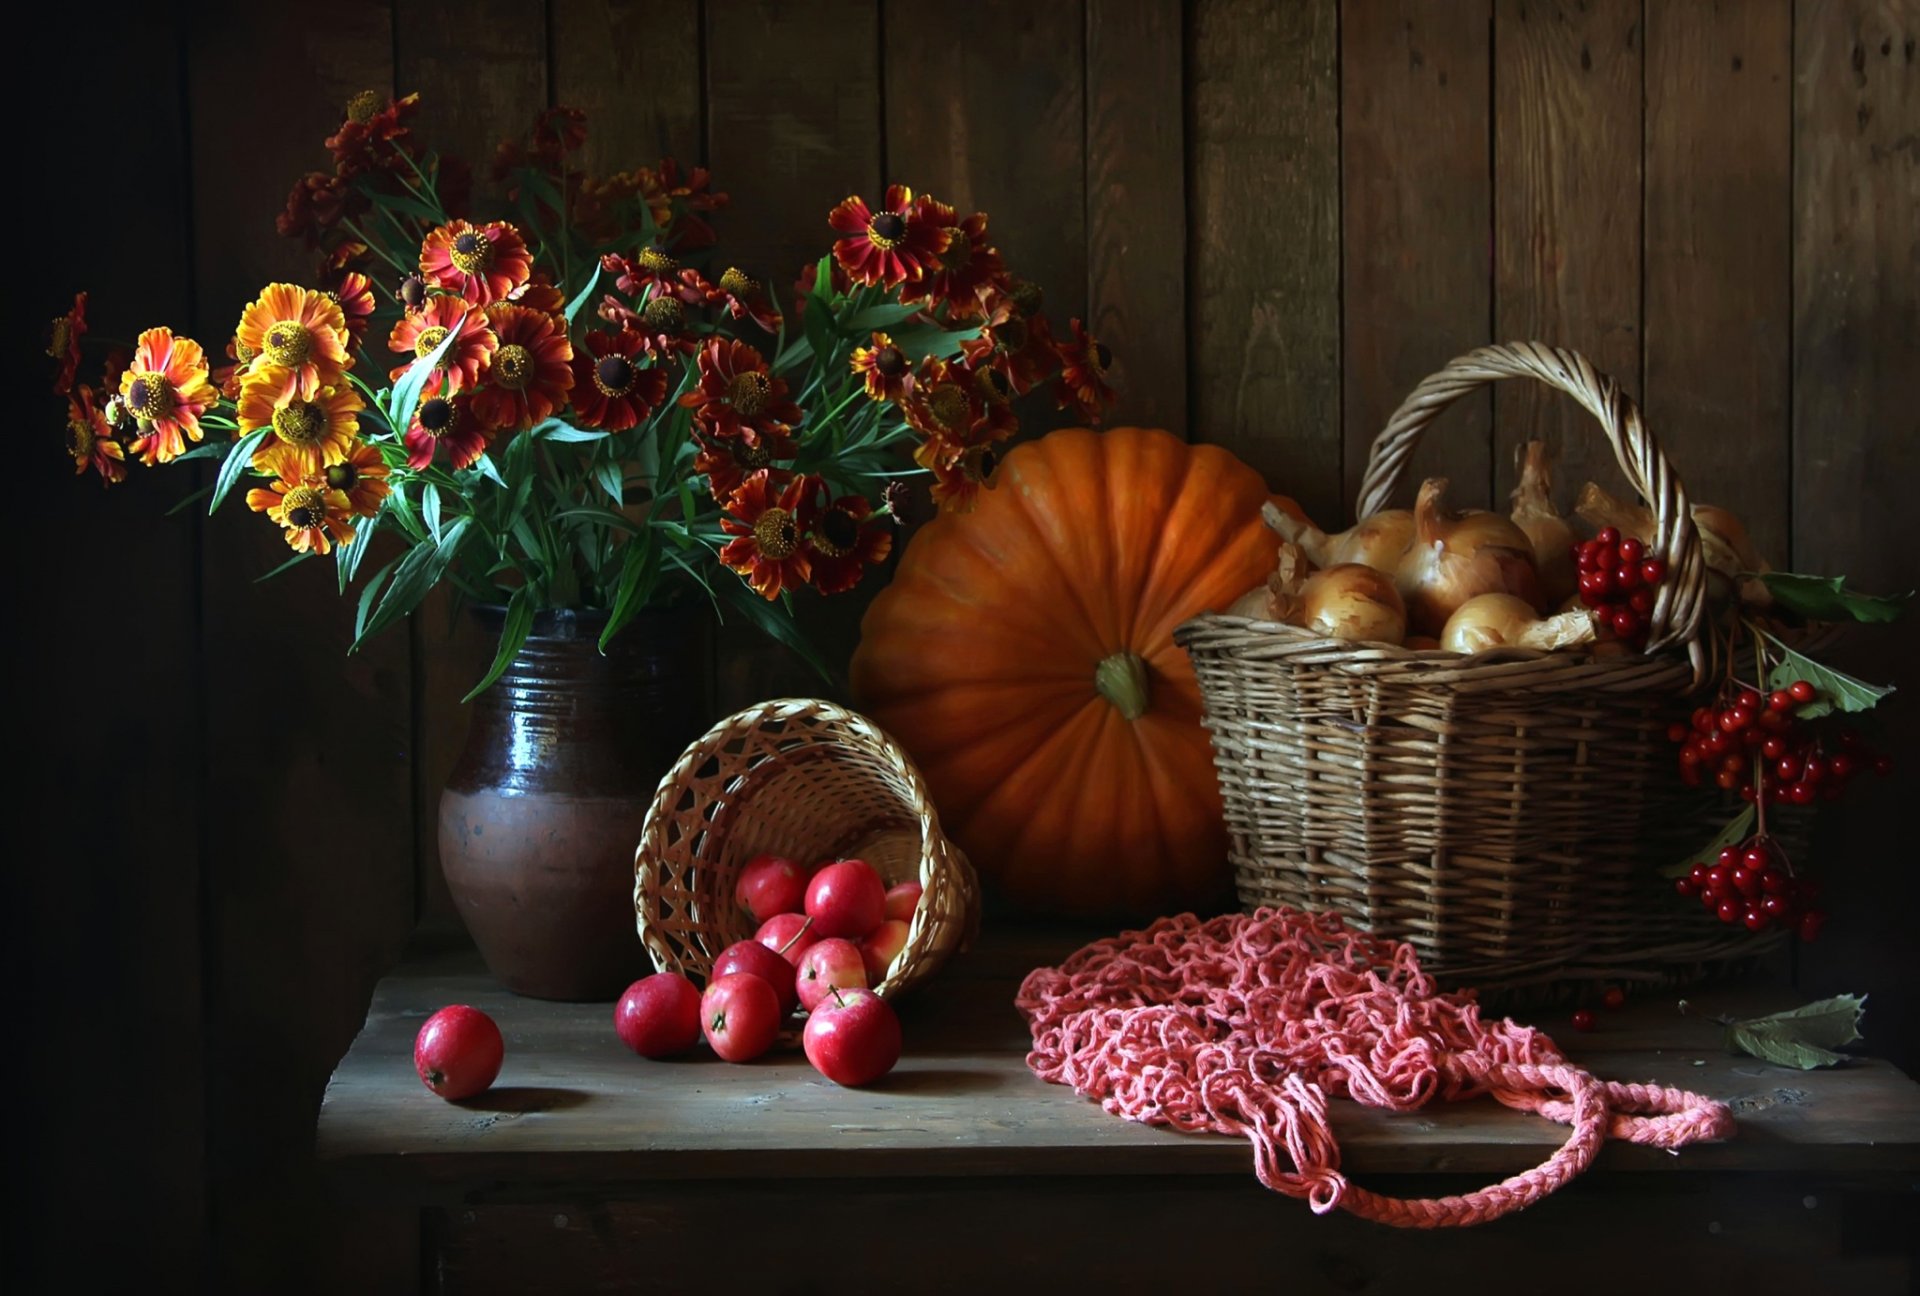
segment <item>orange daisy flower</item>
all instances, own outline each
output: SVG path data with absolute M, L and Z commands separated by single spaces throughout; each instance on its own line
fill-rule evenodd
M 728 315 L 734 319 L 750 319 L 765 332 L 773 334 L 778 332 L 780 325 L 779 310 L 762 284 L 735 267 L 729 267 L 720 278 L 711 299 L 723 304 Z
M 850 495 L 836 499 L 818 514 L 804 541 L 810 556 L 812 585 L 824 596 L 851 590 L 860 580 L 867 566 L 882 563 L 891 551 L 894 537 L 889 522 L 873 519 L 873 505 L 861 495 Z
M 502 300 L 530 280 L 532 269 L 531 256 L 519 231 L 510 223 L 495 221 L 478 227 L 463 220 L 455 220 L 430 232 L 422 244 L 419 266 L 422 275 L 430 284 L 458 295 L 482 307 Z
M 861 197 L 850 196 L 835 207 L 829 216 L 829 225 L 843 235 L 832 248 L 836 259 L 855 283 L 893 287 L 920 279 L 935 266 L 951 240 L 946 230 L 922 213 L 909 186 L 889 186 L 880 210 L 872 211 Z
M 655 244 L 642 249 L 632 258 L 616 253 L 604 254 L 601 260 L 603 274 L 614 275 L 616 288 L 627 296 L 637 298 L 647 295 L 650 289 L 678 294 L 680 286 L 678 275 L 681 269 L 679 261 L 661 245 Z
M 775 469 L 762 469 L 751 474 L 731 496 L 720 519 L 722 530 L 734 537 L 719 550 L 720 561 L 747 579 L 749 586 L 770 601 L 784 589 L 804 585 L 811 575 L 811 556 L 804 541 L 811 524 L 818 482 L 806 476 L 794 476 Z
M 991 489 L 999 455 L 992 443 L 961 446 L 935 438 L 922 443 L 913 454 L 914 461 L 933 475 L 934 482 L 929 491 L 933 499 L 943 511 L 971 512 L 981 489 Z
M 682 406 L 695 409 L 695 419 L 707 435 L 721 439 L 740 439 L 754 445 L 762 436 L 785 431 L 802 418 L 802 411 L 788 396 L 787 382 L 772 376 L 764 356 L 747 343 L 713 337 L 699 354 L 697 387 L 679 399 Z
M 1115 396 L 1105 377 L 1113 359 L 1110 349 L 1086 331 L 1080 318 L 1069 321 L 1074 340 L 1056 347 L 1062 372 L 1053 387 L 1058 409 L 1074 408 L 1078 417 L 1098 426 L 1106 409 L 1113 404 Z
M 962 342 L 961 348 L 968 365 L 976 369 L 991 366 L 1006 376 L 1015 395 L 1024 395 L 1059 367 L 1059 358 L 1046 316 L 1026 312 L 1009 297 L 1003 297 L 992 306 L 979 336 Z
M 564 328 L 548 313 L 518 305 L 495 305 L 485 313 L 499 343 L 482 377 L 483 386 L 475 393 L 472 408 L 482 422 L 495 429 L 527 428 L 547 418 L 565 405 L 573 382 L 573 350 Z
M 357 271 L 346 271 L 341 277 L 338 287 L 334 290 L 323 294 L 341 308 L 351 347 L 356 349 L 362 345 L 373 314 L 377 307 L 371 279 L 365 274 Z
M 507 300 L 515 304 L 526 306 L 553 315 L 563 315 L 567 303 L 560 291 L 552 282 L 546 271 L 536 269 L 528 281 L 508 294 Z
M 899 401 L 904 397 L 911 381 L 911 364 L 905 354 L 885 332 L 871 333 L 871 346 L 855 348 L 850 361 L 851 372 L 861 375 L 867 396 L 874 401 Z
M 349 544 L 353 538 L 350 504 L 344 492 L 329 488 L 324 477 L 316 475 L 297 482 L 275 480 L 268 489 L 256 488 L 249 491 L 245 501 L 252 511 L 266 513 L 270 519 L 284 528 L 284 539 L 296 552 L 327 555 L 335 544 Z
M 921 280 L 903 285 L 899 299 L 905 304 L 920 302 L 945 305 L 949 319 L 971 319 L 984 313 L 984 300 L 990 288 L 1004 278 L 1005 268 L 999 251 L 988 242 L 986 213 L 977 212 L 960 221 L 953 207 L 927 196 L 919 200 L 921 218 L 941 225 L 948 237 L 947 247 L 940 252 L 933 266 Z
M 469 467 L 486 451 L 492 432 L 473 412 L 473 393 L 462 393 L 454 396 L 435 396 L 418 403 L 403 438 L 411 468 L 419 472 L 431 465 L 437 446 L 445 443 L 454 467 L 459 470 Z
M 340 304 L 323 293 L 286 283 L 271 284 L 244 310 L 235 337 L 238 351 L 253 353 L 248 372 L 257 373 L 269 368 L 279 371 L 298 396 L 309 400 L 320 387 L 344 385 L 344 374 L 350 363 L 346 322 Z
M 345 494 L 352 511 L 358 516 L 371 518 L 377 514 L 391 489 L 389 479 L 391 471 L 377 447 L 357 439 L 344 458 L 326 467 L 324 474 L 328 488 Z
M 298 396 L 282 371 L 267 368 L 250 375 L 243 384 L 237 404 L 237 420 L 240 436 L 264 429 L 268 430 L 251 462 L 258 469 L 278 460 L 288 466 L 280 475 L 299 480 L 345 458 L 359 432 L 357 414 L 365 405 L 355 390 L 349 386 L 319 388 L 309 397 Z
M 618 333 L 590 332 L 584 337 L 584 350 L 574 355 L 573 409 L 581 426 L 619 432 L 644 421 L 666 397 L 667 374 L 659 368 L 640 368 L 637 359 L 643 342 L 639 334 L 624 329 Z
M 421 309 L 407 311 L 395 324 L 389 336 L 389 350 L 410 357 L 390 371 L 390 380 L 397 383 L 415 360 L 429 355 L 457 328 L 456 337 L 423 390 L 431 394 L 450 394 L 475 388 L 494 355 L 499 343 L 488 325 L 486 312 L 455 296 L 438 295 L 429 297 Z
M 710 492 L 716 502 L 725 503 L 737 490 L 748 475 L 783 461 L 790 461 L 798 452 L 797 442 L 782 432 L 763 434 L 757 444 L 751 445 L 742 440 L 723 441 L 698 438 L 699 449 L 694 461 L 694 471 L 708 475 Z
M 68 393 L 69 410 L 66 431 L 66 448 L 74 462 L 76 475 L 82 475 L 90 468 L 98 473 L 104 486 L 125 480 L 126 471 L 123 448 L 113 439 L 109 422 L 97 403 L 92 388 L 85 384 L 75 384 Z
M 120 398 L 127 413 L 136 421 L 137 433 L 129 447 L 147 466 L 169 462 L 185 451 L 185 440 L 201 441 L 200 415 L 217 400 L 217 394 L 209 383 L 206 355 L 198 343 L 188 338 L 175 338 L 168 327 L 157 327 L 140 333 L 133 359 L 120 380 Z
M 1010 406 L 1003 400 L 989 399 L 990 388 L 979 383 L 971 367 L 928 356 L 900 407 L 909 424 L 924 436 L 962 447 L 1007 439 L 1018 427 Z
M 81 359 L 81 340 L 88 330 L 85 314 L 88 295 L 84 290 L 75 295 L 73 304 L 68 311 L 53 320 L 46 354 L 56 361 L 56 371 L 53 383 L 54 394 L 68 394 L 73 385 Z

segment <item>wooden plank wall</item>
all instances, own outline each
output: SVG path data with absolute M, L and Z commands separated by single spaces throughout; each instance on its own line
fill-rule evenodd
M 993 0 L 968 7 L 880 0 L 373 0 L 307 20 L 225 0 L 42 46 L 37 103 L 71 103 L 77 77 L 90 87 L 40 166 L 56 193 L 97 193 L 102 159 L 134 205 L 81 204 L 30 269 L 35 321 L 84 283 L 118 333 L 166 319 L 218 340 L 258 284 L 302 270 L 270 225 L 291 176 L 325 160 L 320 141 L 355 90 L 422 90 L 422 130 L 478 160 L 550 102 L 589 108 L 596 166 L 644 163 L 666 153 L 709 164 L 735 203 L 720 227 L 737 260 L 783 286 L 824 247 L 832 202 L 897 180 L 991 212 L 995 237 L 1060 318 L 1086 314 L 1119 353 L 1121 416 L 1230 446 L 1326 522 L 1345 521 L 1374 433 L 1411 384 L 1454 354 L 1488 340 L 1537 336 L 1582 349 L 1634 391 L 1697 495 L 1734 508 L 1774 559 L 1888 588 L 1912 586 L 1920 281 L 1920 14 L 1904 0 L 1187 0 Z M 170 1073 L 172 1153 L 135 1170 L 140 1184 L 188 1183 L 144 1229 L 178 1241 L 211 1219 L 219 1277 L 243 1287 L 338 1253 L 313 1225 L 328 1206 L 300 1169 L 323 1081 L 417 917 L 447 908 L 434 854 L 434 798 L 464 730 L 457 702 L 485 646 L 436 607 L 359 658 L 343 657 L 347 615 L 318 566 L 257 586 L 278 545 L 253 517 L 162 517 L 171 482 L 151 477 L 106 502 L 35 455 L 48 545 L 30 586 L 54 614 L 43 722 L 61 736 L 37 777 L 76 829 L 57 853 L 93 870 L 35 883 L 37 972 L 77 1000 L 134 966 L 183 1063 Z M 1870 950 L 1896 947 L 1916 897 L 1910 871 L 1893 869 L 1894 807 L 1918 792 L 1911 757 L 1894 783 L 1869 792 L 1833 837 L 1837 938 L 1804 960 L 1809 986 L 1873 989 L 1878 1037 L 1915 1056 L 1915 991 Z M 1415 475 L 1449 474 L 1467 503 L 1505 499 L 1516 444 L 1542 434 L 1560 447 L 1562 494 L 1613 471 L 1583 415 L 1542 391 L 1508 383 L 1451 411 L 1413 461 Z M 721 705 L 809 684 L 777 650 L 733 641 L 718 661 Z M 851 647 L 857 603 L 812 618 L 832 655 Z M 1915 657 L 1910 627 L 1859 660 L 1890 671 Z M 99 779 L 128 797 L 104 820 L 79 791 Z M 61 942 L 82 913 L 103 914 L 112 940 Z M 1908 705 L 1895 710 L 1895 742 L 1915 747 Z

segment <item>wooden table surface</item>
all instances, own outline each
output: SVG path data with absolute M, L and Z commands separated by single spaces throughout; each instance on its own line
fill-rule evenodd
M 894 1075 L 870 1090 L 844 1090 L 814 1073 L 796 1048 L 738 1067 L 699 1050 L 689 1059 L 654 1063 L 634 1057 L 614 1036 L 608 1004 L 556 1004 L 515 997 L 493 983 L 470 951 L 415 957 L 379 985 L 365 1027 L 331 1080 L 318 1121 L 317 1150 L 324 1169 L 362 1189 L 427 1201 L 471 1200 L 488 1186 L 510 1185 L 522 1201 L 552 1188 L 696 1179 L 1003 1176 L 1251 1176 L 1250 1149 L 1237 1138 L 1186 1135 L 1126 1122 L 1025 1069 L 1026 1030 L 1011 1001 L 1021 973 L 1076 948 L 1082 936 L 1028 932 L 986 942 L 901 1006 L 907 1051 Z M 1920 1173 L 1920 1086 L 1886 1063 L 1863 1057 L 1835 1070 L 1802 1073 L 1725 1052 L 1716 1014 L 1748 1015 L 1788 1004 L 1782 992 L 1711 990 L 1691 995 L 1684 1013 L 1675 994 L 1645 995 L 1582 1036 L 1564 1025 L 1564 1009 L 1540 1017 L 1571 1056 L 1603 1078 L 1665 1082 L 1727 1100 L 1740 1120 L 1737 1139 L 1671 1152 L 1616 1143 L 1605 1147 L 1594 1173 L 1659 1174 L 1679 1170 L 1902 1177 Z M 1350 1176 L 1451 1174 L 1498 1177 L 1538 1163 L 1566 1136 L 1563 1128 L 1483 1099 L 1398 1115 L 1339 1100 L 1332 1111 Z M 414 1033 L 434 1008 L 467 1002 L 492 1014 L 506 1035 L 506 1063 L 493 1091 L 462 1104 L 441 1102 L 420 1085 L 410 1060 Z

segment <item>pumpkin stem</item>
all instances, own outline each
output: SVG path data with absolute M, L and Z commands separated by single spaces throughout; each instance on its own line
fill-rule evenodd
M 1095 671 L 1095 689 L 1129 721 L 1136 720 L 1148 710 L 1150 699 L 1150 683 L 1146 663 L 1142 657 L 1130 651 L 1121 651 L 1101 660 Z

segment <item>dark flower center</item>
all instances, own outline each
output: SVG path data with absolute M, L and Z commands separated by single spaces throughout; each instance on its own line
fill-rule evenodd
M 617 397 L 626 394 L 632 387 L 635 377 L 635 368 L 624 356 L 612 355 L 601 359 L 594 368 L 594 381 L 601 393 L 609 397 Z
M 659 246 L 649 246 L 641 251 L 637 259 L 643 267 L 657 274 L 666 274 L 678 269 L 679 262 Z
M 970 482 L 985 483 L 992 475 L 997 464 L 997 455 L 991 446 L 980 446 L 971 448 L 964 453 L 959 461 L 963 474 Z
M 1012 384 L 1006 375 L 998 368 L 989 367 L 978 372 L 978 382 L 984 393 L 991 399 L 1002 401 L 1010 399 L 1012 395 Z
M 772 460 L 771 451 L 763 444 L 756 444 L 751 446 L 741 445 L 734 448 L 733 455 L 736 462 L 748 471 L 754 471 L 769 465 Z
M 492 242 L 483 232 L 469 232 L 458 235 L 453 241 L 450 251 L 450 260 L 463 274 L 474 275 L 484 270 L 491 260 L 493 251 Z
M 447 398 L 435 397 L 420 406 L 417 417 L 420 427 L 430 435 L 438 437 L 451 430 L 457 419 L 457 409 Z
M 721 277 L 718 286 L 726 293 L 737 298 L 743 298 L 755 290 L 758 285 L 754 280 L 736 267 L 729 267 Z
M 77 460 L 85 460 L 90 458 L 97 438 L 93 429 L 86 419 L 72 419 L 67 424 L 66 444 L 70 454 Z
M 813 536 L 814 547 L 825 556 L 832 557 L 843 556 L 851 550 L 858 541 L 859 524 L 845 509 L 834 508 L 828 510 L 821 518 Z
M 1112 352 L 1104 343 L 1094 341 L 1089 348 L 1089 353 L 1097 372 L 1104 373 L 1112 363 Z
M 326 518 L 324 493 L 316 487 L 300 486 L 289 492 L 286 497 L 284 515 L 289 525 L 297 529 L 307 529 L 321 526 Z
M 686 320 L 684 308 L 678 298 L 662 296 L 648 300 L 641 312 L 641 318 L 649 328 L 659 331 L 675 331 L 681 328 Z
M 295 399 L 274 411 L 271 422 L 276 435 L 287 444 L 298 446 L 312 445 L 319 440 L 325 425 L 324 413 L 315 404 Z
M 926 406 L 933 419 L 940 427 L 949 431 L 959 431 L 966 428 L 970 421 L 970 406 L 965 394 L 958 386 L 950 383 L 944 383 L 932 388 L 926 399 Z
M 899 377 L 907 372 L 909 365 L 903 351 L 895 346 L 886 346 L 879 349 L 874 358 L 874 367 L 882 376 L 890 378 Z
M 376 115 L 381 105 L 381 96 L 374 90 L 364 90 L 351 97 L 346 106 L 346 120 L 359 124 L 367 124 Z
M 500 347 L 496 352 L 491 365 L 490 376 L 495 383 L 510 390 L 522 390 L 530 384 L 534 376 L 535 366 L 531 352 L 524 346 L 516 343 L 511 343 Z
M 336 490 L 349 491 L 356 485 L 359 479 L 359 471 L 353 463 L 345 461 L 326 467 L 325 477 L 329 487 Z
M 70 348 L 72 337 L 70 317 L 63 316 L 53 320 L 51 341 L 48 350 L 48 356 L 58 358 L 64 356 Z
M 992 327 L 993 342 L 996 350 L 1006 353 L 1017 352 L 1025 346 L 1029 336 L 1028 323 L 1023 315 L 1013 315 Z
M 1008 288 L 1008 295 L 1013 304 L 1022 314 L 1031 315 L 1040 311 L 1044 298 L 1043 290 L 1034 282 L 1024 279 L 1015 279 Z
M 426 299 L 426 284 L 419 274 L 412 274 L 402 280 L 397 295 L 401 303 L 408 309 L 415 309 L 422 305 Z
M 956 227 L 949 227 L 946 231 L 950 239 L 947 249 L 939 255 L 942 267 L 949 272 L 957 271 L 964 268 L 972 258 L 973 246 L 970 239 L 963 229 Z
M 791 556 L 797 550 L 799 540 L 797 523 L 792 513 L 786 509 L 775 507 L 766 510 L 754 524 L 753 532 L 757 547 L 764 557 L 779 561 Z
M 886 211 L 873 216 L 868 227 L 869 240 L 883 250 L 891 250 L 904 238 L 907 228 L 907 221 L 897 213 Z
M 747 371 L 736 375 L 728 382 L 725 400 L 741 415 L 748 418 L 756 417 L 764 411 L 770 399 L 771 385 L 766 375 L 758 371 Z
M 414 351 L 417 358 L 427 357 L 448 337 L 449 329 L 443 326 L 434 325 L 424 329 L 417 338 Z M 444 367 L 445 360 L 443 356 L 442 364 Z
M 270 364 L 289 368 L 304 365 L 312 350 L 312 339 L 306 328 L 296 321 L 281 321 L 268 328 L 263 340 L 264 355 Z
M 149 422 L 156 420 L 170 412 L 172 404 L 172 391 L 167 379 L 157 374 L 144 374 L 133 381 L 128 390 L 126 403 L 138 418 Z

